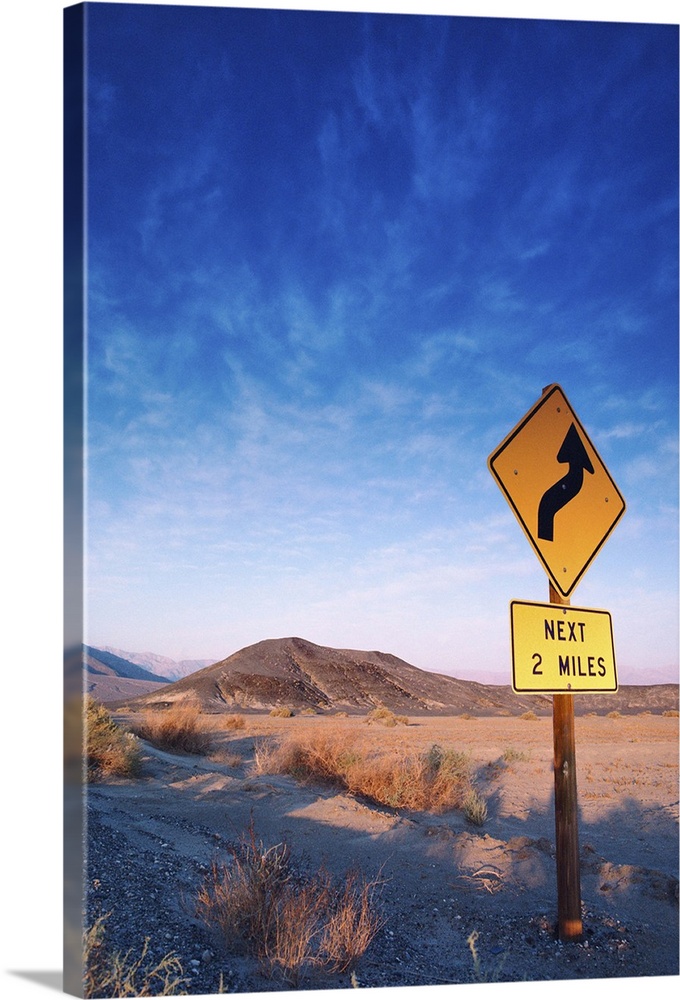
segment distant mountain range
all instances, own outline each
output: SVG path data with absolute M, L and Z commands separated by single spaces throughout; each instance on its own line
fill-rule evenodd
M 165 686 L 172 680 L 168 677 L 160 677 L 137 664 L 112 653 L 84 645 L 82 659 L 87 693 L 101 702 L 113 702 L 143 694 L 156 688 Z M 71 677 L 71 685 L 76 677 Z
M 205 712 L 268 710 L 279 705 L 299 710 L 362 712 L 383 705 L 401 714 L 457 714 L 468 712 L 483 715 L 516 714 L 530 709 L 545 715 L 553 709 L 550 695 L 516 695 L 509 685 L 489 685 L 422 670 L 388 653 L 329 648 L 295 637 L 263 641 L 247 647 L 218 662 L 204 666 L 170 683 L 112 651 L 90 649 L 88 655 L 101 665 L 103 655 L 109 658 L 108 667 L 116 671 L 120 687 L 127 664 L 147 674 L 144 679 L 135 674 L 136 691 L 104 698 L 93 689 L 93 695 L 109 702 L 126 700 L 140 709 L 187 699 L 199 704 Z M 659 711 L 678 708 L 678 684 L 622 686 L 616 694 L 575 695 L 575 711 Z M 174 663 L 166 658 L 144 654 L 147 663 Z
M 104 703 L 121 702 L 165 686 L 173 681 L 209 664 L 210 660 L 175 661 L 169 658 L 150 653 L 137 654 L 106 647 L 102 649 L 83 645 L 83 667 L 86 679 L 86 690 L 92 697 Z M 73 675 L 70 680 L 71 686 L 77 681 Z
M 177 680 L 215 662 L 215 659 L 188 659 L 177 661 L 165 656 L 149 652 L 135 653 L 106 646 L 103 651 L 125 661 L 144 667 L 154 675 L 163 679 Z

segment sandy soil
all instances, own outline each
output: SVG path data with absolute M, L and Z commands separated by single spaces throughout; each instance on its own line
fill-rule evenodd
M 383 874 L 381 902 L 386 924 L 356 969 L 356 985 L 372 986 L 611 977 L 618 976 L 678 976 L 678 718 L 643 716 L 576 718 L 576 742 L 584 938 L 578 945 L 557 942 L 551 719 L 506 718 L 426 718 L 390 729 L 354 718 L 247 716 L 244 730 L 219 732 L 218 749 L 208 758 L 166 754 L 145 745 L 144 774 L 136 780 L 110 780 L 91 786 L 88 798 L 90 820 L 89 917 L 108 912 L 111 942 L 122 948 L 137 947 L 146 934 L 164 951 L 175 949 L 191 976 L 190 993 L 216 993 L 220 977 L 230 993 L 288 988 L 262 975 L 256 963 L 213 939 L 191 916 L 191 898 L 214 857 L 227 860 L 229 844 L 237 841 L 252 819 L 258 836 L 268 845 L 286 841 L 303 864 L 315 869 L 323 863 L 339 874 L 357 864 L 366 875 Z M 355 799 L 337 789 L 303 784 L 285 776 L 252 774 L 255 743 L 264 738 L 279 739 L 321 726 L 361 736 L 368 744 L 426 749 L 435 743 L 470 753 L 477 788 L 489 804 L 485 826 L 472 827 L 457 810 L 441 815 L 399 812 Z M 322 979 L 309 974 L 299 987 L 349 987 L 348 975 Z M 468 937 L 475 931 L 479 965 L 474 964 Z

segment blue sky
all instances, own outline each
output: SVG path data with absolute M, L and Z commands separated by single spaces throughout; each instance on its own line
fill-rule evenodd
M 478 679 L 510 680 L 509 601 L 547 599 L 547 579 L 486 467 L 486 458 L 550 383 L 559 381 L 627 501 L 627 512 L 572 596 L 572 604 L 612 611 L 620 682 L 677 678 L 678 657 L 678 32 L 668 25 L 90 4 L 88 19 L 88 349 L 86 642 L 171 656 L 220 658 L 264 638 L 299 635 L 325 645 L 389 651 L 421 667 Z

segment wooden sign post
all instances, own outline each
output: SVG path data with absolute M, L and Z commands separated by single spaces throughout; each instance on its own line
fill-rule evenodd
M 488 458 L 488 466 L 549 577 L 549 606 L 514 601 L 511 610 L 513 661 L 513 690 L 553 694 L 554 783 L 558 912 L 558 939 L 569 943 L 582 939 L 581 899 L 573 691 L 618 690 L 610 614 L 570 607 L 570 595 L 625 511 L 625 501 L 558 384 L 546 386 L 541 397 Z M 562 613 L 551 612 L 552 605 L 561 606 Z
M 573 695 L 566 693 L 554 693 L 553 699 L 554 784 L 557 880 L 558 932 L 559 939 L 563 941 L 579 941 L 582 936 L 581 900 L 575 741 Z M 570 600 L 559 595 L 553 586 L 549 584 L 549 597 L 552 604 L 569 605 Z

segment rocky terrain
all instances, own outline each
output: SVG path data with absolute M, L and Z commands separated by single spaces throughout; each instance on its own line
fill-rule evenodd
M 555 936 L 556 896 L 551 729 L 549 719 L 422 717 L 394 730 L 362 725 L 357 716 L 278 719 L 252 713 L 241 730 L 226 730 L 218 714 L 211 717 L 218 744 L 209 757 L 167 753 L 145 743 L 142 775 L 101 781 L 88 788 L 87 921 L 106 916 L 106 939 L 110 948 L 137 956 L 147 936 L 154 962 L 170 951 L 179 957 L 188 994 L 244 993 L 290 989 L 290 985 L 235 944 L 210 932 L 197 918 L 193 901 L 214 860 L 224 863 L 251 822 L 266 847 L 287 843 L 300 870 L 315 871 L 321 863 L 339 876 L 354 866 L 370 878 L 380 874 L 382 888 L 375 902 L 384 925 L 353 972 L 329 974 L 307 967 L 297 986 L 302 989 L 432 985 L 484 982 L 575 980 L 613 981 L 623 977 L 678 977 L 678 718 L 647 715 L 614 718 L 582 716 L 576 722 L 583 939 L 563 944 Z M 281 739 L 319 727 L 354 735 L 385 748 L 451 746 L 470 754 L 477 786 L 490 807 L 483 827 L 470 826 L 459 810 L 436 814 L 380 807 L 337 788 L 254 770 L 256 748 L 262 739 Z
M 205 712 L 260 711 L 282 706 L 295 710 L 363 712 L 381 705 L 402 714 L 445 714 L 470 713 L 501 716 L 530 710 L 548 716 L 552 711 L 552 697 L 545 695 L 516 695 L 509 685 L 487 685 L 420 669 L 389 653 L 329 648 L 295 637 L 263 641 L 247 647 L 168 686 L 159 688 L 133 699 L 135 707 L 166 705 L 179 700 L 192 700 Z M 575 695 L 575 714 L 595 711 L 599 713 L 678 710 L 678 685 L 669 685 L 621 686 L 616 694 Z

